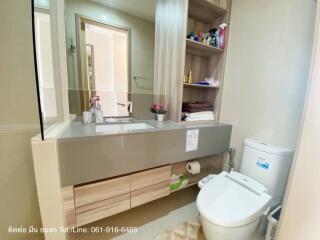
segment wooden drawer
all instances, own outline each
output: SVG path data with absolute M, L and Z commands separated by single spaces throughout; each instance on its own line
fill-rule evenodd
M 130 209 L 130 193 L 112 198 L 91 204 L 77 208 L 76 209 L 76 218 L 77 226 L 80 226 L 105 218 Z
M 166 166 L 144 171 L 137 173 L 131 175 L 131 191 L 133 191 L 141 189 L 163 182 L 168 181 L 170 180 L 171 172 L 171 164 Z
M 116 178 L 91 184 L 80 186 L 74 188 L 75 206 L 78 207 L 87 205 L 93 203 L 111 198 L 125 194 L 130 192 L 130 176 L 125 176 Z
M 76 225 L 75 209 L 74 200 L 74 190 L 73 186 L 62 187 L 62 195 L 64 214 L 64 219 L 65 227 L 75 227 Z
M 169 185 L 170 181 L 166 181 L 155 185 L 149 186 L 145 188 L 134 191 L 131 192 L 131 206 L 132 208 L 143 204 L 157 199 L 165 196 L 169 195 Z

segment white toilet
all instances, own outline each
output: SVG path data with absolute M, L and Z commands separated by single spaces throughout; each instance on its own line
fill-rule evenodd
M 256 230 L 262 216 L 267 210 L 280 204 L 282 199 L 292 159 L 292 151 L 282 148 L 265 144 L 251 139 L 246 139 L 245 141 L 240 172 L 223 172 L 204 184 L 197 198 L 197 205 L 204 233 L 207 240 L 251 240 L 253 234 Z

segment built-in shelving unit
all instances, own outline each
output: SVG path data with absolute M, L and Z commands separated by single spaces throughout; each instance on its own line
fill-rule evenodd
M 188 181 L 187 185 L 178 189 L 173 190 L 169 191 L 172 193 L 198 184 L 199 181 L 210 174 L 218 174 L 222 171 L 223 167 L 223 154 L 218 154 L 218 155 L 196 159 L 195 160 L 199 161 L 200 165 L 201 165 L 201 169 L 200 173 L 194 175 L 187 172 L 186 167 L 186 162 L 184 162 L 173 164 L 171 169 L 171 173 L 179 176 L 183 175 L 183 176 L 187 177 Z
M 215 120 L 219 120 L 220 105 L 225 66 L 225 61 L 227 46 L 223 49 L 218 48 L 205 44 L 191 40 L 186 38 L 185 65 L 184 76 L 180 77 L 184 80 L 191 70 L 192 74 L 192 83 L 183 83 L 182 102 L 194 102 L 198 101 L 211 102 L 213 103 L 213 111 L 215 116 Z M 218 28 L 219 25 L 223 23 L 227 23 L 227 33 L 229 28 L 229 23 L 231 4 L 231 0 L 189 0 L 187 27 L 187 35 L 191 32 L 202 32 L 204 33 L 213 28 Z M 212 78 L 220 82 L 219 87 L 191 84 L 205 80 L 205 78 Z

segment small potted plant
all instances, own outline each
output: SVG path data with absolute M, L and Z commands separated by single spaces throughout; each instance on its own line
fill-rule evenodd
M 155 114 L 156 114 L 157 118 L 158 121 L 162 122 L 164 119 L 164 117 L 168 109 L 166 108 L 165 104 L 156 103 L 151 106 L 151 112 Z

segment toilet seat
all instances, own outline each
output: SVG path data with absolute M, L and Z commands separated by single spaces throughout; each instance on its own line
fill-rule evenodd
M 237 227 L 246 225 L 258 219 L 268 208 L 268 204 L 272 197 L 266 193 L 266 189 L 263 185 L 252 179 L 240 173 L 234 172 L 229 173 L 223 172 L 204 185 L 197 197 L 197 207 L 201 215 L 214 224 L 224 227 Z

